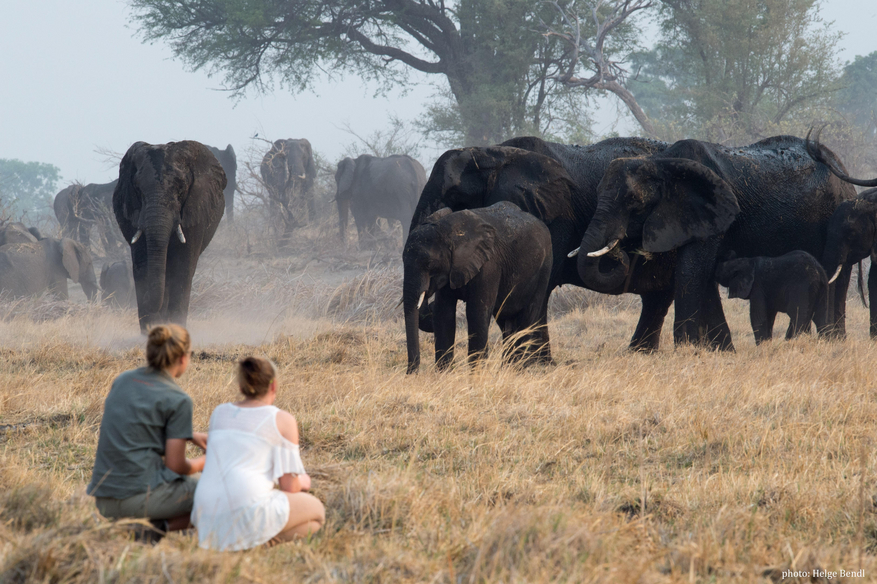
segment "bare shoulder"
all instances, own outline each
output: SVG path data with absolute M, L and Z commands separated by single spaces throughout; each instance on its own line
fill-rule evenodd
M 276 421 L 277 427 L 281 435 L 288 440 L 298 445 L 298 428 L 296 418 L 291 414 L 283 410 L 278 410 L 276 416 Z

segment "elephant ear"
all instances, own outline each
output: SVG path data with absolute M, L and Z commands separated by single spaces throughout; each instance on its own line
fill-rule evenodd
M 498 170 L 485 205 L 490 205 L 500 201 L 508 201 L 549 225 L 556 218 L 573 218 L 572 194 L 576 188 L 570 176 L 558 161 L 538 153 L 506 147 L 501 149 L 507 162 Z
M 728 297 L 745 299 L 749 298 L 754 281 L 755 275 L 755 269 L 751 262 L 736 271 L 730 282 Z
M 112 197 L 114 215 L 125 240 L 129 242 L 137 230 L 137 225 L 142 205 L 141 196 L 135 185 L 135 180 L 138 168 L 136 160 L 139 150 L 147 144 L 143 142 L 138 142 L 131 146 L 121 160 L 119 170 L 119 178 L 114 189 Z
M 450 208 L 445 207 L 435 212 L 430 215 L 423 221 L 422 225 L 438 225 L 441 219 L 445 217 L 453 212 Z
M 445 161 L 442 188 L 442 201 L 453 209 L 458 210 L 478 208 L 490 205 L 484 197 L 490 190 L 497 171 L 504 165 L 504 154 L 500 148 L 481 148 L 471 147 L 458 150 Z
M 481 271 L 483 265 L 492 258 L 494 251 L 494 243 L 496 235 L 495 228 L 481 219 L 477 214 L 467 210 L 458 212 L 464 215 L 465 220 L 459 224 L 451 225 L 451 232 L 450 237 L 452 254 L 449 281 L 451 289 L 457 289 L 464 286 Z
M 348 157 L 339 162 L 335 177 L 337 188 L 337 194 L 336 198 L 341 199 L 346 199 L 350 198 L 350 189 L 353 183 L 356 165 L 353 159 Z
M 693 241 L 705 239 L 725 232 L 733 222 L 740 209 L 735 195 L 730 185 L 711 170 L 696 161 L 684 159 L 658 159 L 653 161 L 655 165 L 642 165 L 637 167 L 633 180 L 644 188 L 660 189 L 657 194 L 658 202 L 648 216 L 643 227 L 643 247 L 647 252 L 658 253 L 670 251 Z M 653 174 L 657 167 L 657 175 Z
M 198 142 L 188 140 L 185 145 L 186 151 L 184 156 L 179 157 L 180 164 L 189 164 L 189 174 L 191 178 L 188 191 L 183 198 L 180 210 L 180 223 L 184 231 L 188 228 L 206 230 L 208 225 L 218 224 L 225 210 L 224 193 L 228 180 L 219 162 L 206 146 Z M 208 240 L 202 244 L 207 246 Z
M 63 238 L 60 243 L 62 259 L 62 264 L 70 279 L 77 283 L 79 283 L 80 261 L 82 246 L 78 243 L 68 238 Z

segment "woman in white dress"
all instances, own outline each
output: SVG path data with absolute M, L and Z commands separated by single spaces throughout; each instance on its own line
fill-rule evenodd
M 222 404 L 213 411 L 209 424 L 210 447 L 207 451 L 204 469 L 195 491 L 191 522 L 197 527 L 200 547 L 224 551 L 245 550 L 267 543 L 273 544 L 313 534 L 321 527 L 325 519 L 325 511 L 321 501 L 306 492 L 310 487 L 310 480 L 302 464 L 299 453 L 297 422 L 291 414 L 272 405 L 277 393 L 276 367 L 267 359 L 248 357 L 239 363 L 239 384 L 244 400 Z M 275 481 L 279 482 L 280 491 L 275 489 Z

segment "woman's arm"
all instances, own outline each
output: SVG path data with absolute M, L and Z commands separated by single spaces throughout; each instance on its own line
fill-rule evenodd
M 204 466 L 205 458 L 203 455 L 192 459 L 187 459 L 185 455 L 187 439 L 167 439 L 165 449 L 165 465 L 171 470 L 181 475 L 190 475 L 202 471 Z
M 193 437 L 189 440 L 201 449 L 206 451 L 207 445 L 208 434 L 200 432 L 193 432 Z
M 279 479 L 280 490 L 290 493 L 296 493 L 302 491 L 306 491 L 310 489 L 310 477 L 306 474 L 299 475 L 287 474 L 283 474 Z
M 283 437 L 294 444 L 298 445 L 299 439 L 297 422 L 293 415 L 285 411 L 281 410 L 277 412 L 276 422 L 278 429 Z M 287 473 L 283 475 L 279 478 L 279 485 L 281 490 L 286 492 L 293 493 L 310 490 L 311 485 L 310 478 L 307 474 L 295 475 Z

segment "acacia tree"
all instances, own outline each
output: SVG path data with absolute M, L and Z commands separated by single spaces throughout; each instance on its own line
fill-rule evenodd
M 652 6 L 651 0 L 597 0 L 589 6 L 589 16 L 581 16 L 574 5 L 567 8 L 555 1 L 551 3 L 560 16 L 562 28 L 554 29 L 550 24 L 542 23 L 547 38 L 557 38 L 562 40 L 567 48 L 563 60 L 567 62 L 563 70 L 549 77 L 570 88 L 583 88 L 610 92 L 618 97 L 625 105 L 640 125 L 646 135 L 653 137 L 657 135 L 651 121 L 627 86 L 627 71 L 622 65 L 624 59 L 636 41 L 628 21 L 631 16 Z M 587 71 L 587 77 L 577 73 L 580 67 Z M 622 57 L 616 58 L 619 53 Z
M 192 68 L 223 75 L 227 88 L 239 95 L 247 89 L 269 90 L 275 80 L 295 91 L 308 90 L 320 75 L 346 71 L 380 83 L 384 89 L 405 82 L 411 70 L 443 78 L 454 101 L 453 111 L 438 106 L 432 109 L 434 125 L 440 130 L 458 130 L 463 141 L 470 144 L 495 143 L 522 129 L 540 131 L 546 126 L 546 111 L 551 109 L 559 92 L 545 81 L 544 71 L 552 69 L 563 50 L 558 43 L 546 45 L 536 29 L 539 21 L 553 18 L 551 7 L 528 0 L 463 0 L 447 3 L 441 0 L 176 0 L 129 0 L 145 39 L 167 41 L 176 55 Z
M 642 70 L 631 86 L 654 117 L 663 118 L 678 134 L 699 137 L 725 143 L 740 143 L 792 128 L 806 127 L 812 119 L 831 106 L 833 94 L 838 90 L 839 67 L 836 61 L 836 46 L 841 34 L 831 30 L 819 17 L 820 0 L 662 0 L 660 40 L 654 50 L 640 55 L 632 61 Z
M 52 215 L 52 205 L 57 188 L 57 184 L 60 179 L 60 169 L 52 164 L 37 162 L 25 162 L 15 159 L 0 159 L 0 190 L 3 194 L 0 200 L 10 213 L 20 218 L 26 216 L 35 221 L 39 216 Z

